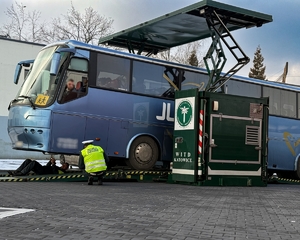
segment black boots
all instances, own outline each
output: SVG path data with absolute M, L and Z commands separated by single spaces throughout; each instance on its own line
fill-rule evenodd
M 20 171 L 16 171 L 14 174 L 14 176 L 24 176 L 26 174 L 24 174 Z
M 102 178 L 98 177 L 98 185 L 103 185 L 102 180 Z
M 91 176 L 89 176 L 88 181 L 88 185 L 93 185 L 93 177 Z
M 88 185 L 93 185 L 93 180 L 94 182 L 93 176 L 89 176 L 88 179 Z M 99 176 L 98 179 L 98 183 L 97 181 L 98 185 L 103 185 L 102 181 L 102 177 Z
M 24 174 L 20 171 L 6 171 L 10 174 L 8 175 L 15 176 L 24 176 Z

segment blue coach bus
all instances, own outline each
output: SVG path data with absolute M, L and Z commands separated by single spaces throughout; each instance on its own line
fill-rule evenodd
M 106 151 L 110 157 L 125 160 L 128 165 L 136 169 L 151 169 L 158 160 L 169 162 L 172 158 L 172 135 L 174 118 L 174 89 L 181 89 L 196 88 L 204 90 L 208 81 L 208 75 L 205 69 L 182 65 L 85 44 L 75 41 L 67 41 L 49 45 L 43 48 L 37 57 L 29 74 L 16 97 L 10 104 L 8 127 L 8 132 L 13 144 L 13 148 L 57 154 L 77 155 L 81 149 L 81 140 L 100 138 L 99 143 Z M 229 94 L 254 97 L 270 97 L 269 113 L 268 154 L 268 169 L 270 173 L 275 172 L 293 171 L 299 174 L 300 138 L 299 112 L 300 90 L 299 86 L 235 76 L 222 87 L 224 94 Z M 76 86 L 76 97 L 66 101 L 62 99 L 67 79 L 73 79 Z
M 233 73 L 237 72 L 249 60 L 233 39 L 230 32 L 241 28 L 260 27 L 266 23 L 272 22 L 272 16 L 208 0 L 204 0 L 192 5 L 102 39 L 99 43 L 120 47 L 128 47 L 129 53 L 109 49 L 69 40 L 50 44 L 42 49 L 35 60 L 28 75 L 15 99 L 9 105 L 8 131 L 14 149 L 37 151 L 51 154 L 78 155 L 82 147 L 81 140 L 98 139 L 100 144 L 112 159 L 125 161 L 129 167 L 140 170 L 150 170 L 158 160 L 167 166 L 172 158 L 172 136 L 174 120 L 174 91 L 195 88 L 202 90 L 219 88 L 225 93 L 255 97 L 270 96 L 269 158 L 268 167 L 270 171 L 291 171 L 298 172 L 299 137 L 298 128 L 298 88 L 294 86 L 244 78 L 234 77 Z M 211 71 L 138 55 L 144 52 L 150 54 L 160 52 L 186 43 L 204 39 L 210 36 L 213 41 L 206 58 L 211 60 L 214 67 Z M 217 80 L 226 61 L 220 40 L 222 40 L 238 62 L 226 79 L 214 82 L 207 72 L 214 73 Z M 15 76 L 15 83 L 17 83 L 23 66 L 27 66 L 33 61 L 23 61 L 18 64 Z M 72 92 L 72 97 L 66 97 L 66 85 L 69 80 L 77 87 Z M 242 56 L 238 57 L 237 48 Z M 215 54 L 219 58 L 214 62 Z M 136 50 L 138 54 L 132 54 Z
M 34 62 L 28 75 L 15 99 L 10 104 L 9 109 L 8 132 L 13 144 L 13 148 L 55 154 L 78 155 L 82 147 L 81 141 L 85 139 L 100 139 L 99 143 L 111 158 L 125 158 L 128 165 L 136 169 L 151 169 L 158 160 L 169 162 L 172 158 L 172 135 L 174 118 L 174 89 L 186 89 L 190 87 L 203 87 L 207 81 L 207 75 L 201 75 L 201 70 L 194 68 L 137 55 L 117 51 L 86 44 L 71 40 L 48 45 L 41 50 Z M 64 98 L 66 82 L 72 79 L 76 88 L 72 98 Z M 15 76 L 17 81 L 21 68 L 19 64 Z

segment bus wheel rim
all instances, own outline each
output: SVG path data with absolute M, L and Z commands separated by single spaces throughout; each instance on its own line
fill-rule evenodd
M 141 143 L 136 147 L 135 154 L 135 158 L 138 162 L 143 163 L 147 163 L 151 161 L 153 153 L 152 149 L 150 145 L 146 143 Z

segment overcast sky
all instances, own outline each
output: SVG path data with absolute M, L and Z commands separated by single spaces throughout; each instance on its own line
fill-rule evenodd
M 253 58 L 256 48 L 260 45 L 266 68 L 266 74 L 268 79 L 274 80 L 283 73 L 285 63 L 289 62 L 289 71 L 287 77 L 287 83 L 300 84 L 300 49 L 299 45 L 300 35 L 300 16 L 299 12 L 300 6 L 300 0 L 218 0 L 220 2 L 252 10 L 273 16 L 273 22 L 264 25 L 260 28 L 243 29 L 233 32 L 233 36 L 244 51 L 251 59 L 250 63 L 237 73 L 238 75 L 247 76 L 249 72 L 250 67 L 253 67 Z M 115 32 L 128 28 L 187 6 L 200 1 L 196 0 L 84 0 L 72 0 L 74 7 L 78 10 L 83 12 L 85 8 L 90 6 L 104 16 L 114 20 L 113 27 Z M 71 1 L 67 0 L 25 0 L 21 1 L 17 0 L 18 3 L 22 3 L 28 11 L 36 10 L 41 12 L 42 19 L 49 22 L 54 18 L 66 13 L 71 6 Z M 13 4 L 16 0 L 1 0 L 0 21 L 0 25 L 6 22 L 5 10 Z M 235 64 L 229 56 L 228 61 L 225 67 L 225 71 Z

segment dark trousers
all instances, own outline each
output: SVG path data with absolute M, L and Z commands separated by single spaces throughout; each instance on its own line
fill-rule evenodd
M 85 174 L 89 177 L 98 177 L 98 181 L 102 181 L 104 174 L 105 176 L 106 171 L 95 172 L 93 173 L 89 173 L 85 171 Z
M 44 169 L 43 167 L 40 163 L 36 161 L 32 161 L 31 159 L 26 159 L 20 166 L 20 167 L 16 170 L 21 172 L 25 175 L 29 173 L 30 171 L 34 171 L 37 174 L 46 174 L 44 173 Z

